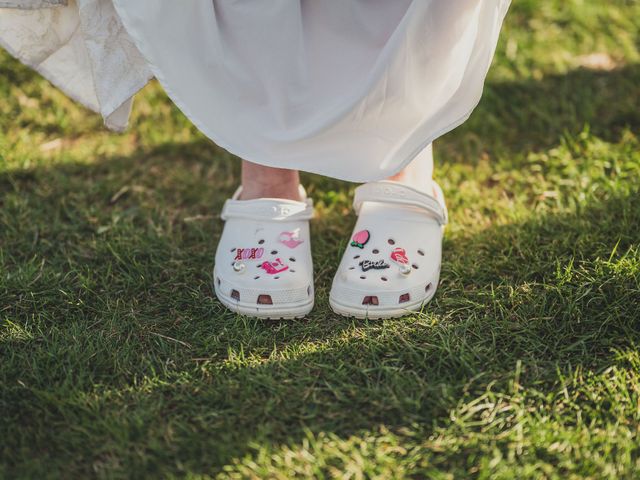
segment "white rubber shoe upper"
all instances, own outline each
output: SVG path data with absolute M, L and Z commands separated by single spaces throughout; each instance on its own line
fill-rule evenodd
M 335 276 L 330 294 L 330 304 L 335 313 L 360 318 L 389 318 L 402 316 L 419 309 L 432 298 L 438 285 L 441 262 L 443 229 L 447 221 L 447 211 L 441 188 L 433 181 L 433 192 L 426 193 L 400 183 L 391 181 L 367 182 L 355 190 L 354 207 L 358 217 L 351 242 L 345 251 Z
M 225 202 L 221 217 L 226 223 L 216 252 L 213 279 L 215 292 L 220 302 L 233 311 L 250 316 L 262 318 L 296 318 L 304 316 L 312 309 L 314 302 L 313 269 L 310 248 L 309 221 L 313 215 L 313 204 L 300 186 L 303 201 L 265 198 L 253 200 L 237 200 L 241 190 L 237 190 L 233 197 Z

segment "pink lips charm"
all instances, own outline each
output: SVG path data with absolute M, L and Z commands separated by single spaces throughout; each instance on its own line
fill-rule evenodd
M 283 264 L 282 259 L 278 258 L 273 261 L 266 261 L 261 264 L 261 268 L 265 269 L 265 272 L 272 275 L 288 270 L 289 267 Z
M 393 261 L 399 264 L 405 265 L 409 263 L 409 261 L 406 255 L 406 253 L 405 249 L 398 247 L 397 246 L 392 252 L 390 256 Z
M 299 244 L 303 243 L 303 240 L 299 240 L 299 230 L 296 230 L 288 232 L 288 231 L 281 232 L 279 236 L 279 241 L 291 249 L 296 248 Z
M 351 244 L 350 245 L 358 248 L 363 249 L 365 244 L 369 241 L 370 237 L 370 232 L 367 230 L 361 230 L 353 235 Z

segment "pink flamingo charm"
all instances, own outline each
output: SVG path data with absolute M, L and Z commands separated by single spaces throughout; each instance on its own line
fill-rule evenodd
M 279 258 L 277 258 L 273 261 L 266 261 L 261 264 L 261 268 L 263 268 L 267 274 L 273 275 L 287 270 L 289 267 L 283 264 L 282 260 Z

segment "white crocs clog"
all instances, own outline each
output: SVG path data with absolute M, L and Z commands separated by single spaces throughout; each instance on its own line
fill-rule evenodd
M 313 269 L 310 246 L 309 221 L 313 215 L 313 203 L 300 186 L 302 201 L 267 198 L 251 200 L 237 200 L 241 191 L 240 187 L 231 198 L 226 201 L 220 217 L 226 222 L 216 253 L 213 280 L 216 296 L 225 306 L 238 313 L 259 318 L 285 319 L 302 317 L 311 311 L 314 303 Z
M 427 193 L 394 181 L 382 181 L 363 184 L 355 190 L 354 208 L 358 216 L 352 239 L 345 251 L 335 276 L 330 294 L 330 305 L 337 314 L 359 318 L 389 318 L 402 316 L 419 309 L 434 296 L 439 280 L 444 226 L 447 222 L 447 211 L 441 188 L 434 181 L 432 192 Z

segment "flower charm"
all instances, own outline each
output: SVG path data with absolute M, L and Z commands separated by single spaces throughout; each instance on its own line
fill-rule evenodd
M 283 264 L 282 259 L 278 258 L 273 261 L 266 261 L 261 264 L 261 268 L 268 274 L 272 275 L 288 270 L 289 267 Z
M 367 230 L 361 230 L 353 235 L 351 244 L 350 245 L 358 248 L 363 249 L 368 242 L 370 238 L 370 232 Z
M 296 248 L 299 244 L 303 243 L 303 240 L 299 240 L 299 229 L 292 231 L 285 231 L 280 233 L 279 237 L 279 241 L 291 249 Z
M 389 263 L 383 262 L 385 261 L 381 259 L 376 261 L 370 260 L 364 260 L 359 263 L 361 267 L 363 272 L 365 272 L 371 269 L 385 269 L 390 267 Z
M 391 258 L 400 268 L 401 273 L 406 275 L 411 272 L 411 268 L 409 265 L 409 261 L 405 249 L 400 247 L 396 247 L 392 252 L 390 256 Z

